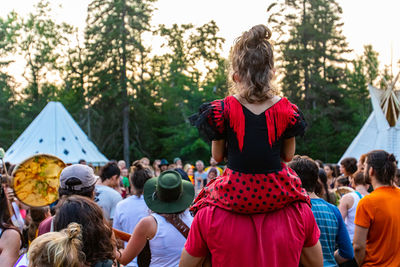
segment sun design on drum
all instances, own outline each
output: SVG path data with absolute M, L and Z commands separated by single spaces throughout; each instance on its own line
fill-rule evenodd
M 13 174 L 14 178 L 13 182 L 15 194 L 19 200 L 28 205 L 38 207 L 48 205 L 58 199 L 59 177 L 61 172 L 65 165 L 60 159 L 50 155 L 37 155 L 26 160 L 17 167 Z

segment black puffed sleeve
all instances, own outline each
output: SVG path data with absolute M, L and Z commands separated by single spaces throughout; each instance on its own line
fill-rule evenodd
M 223 100 L 216 100 L 209 103 L 205 103 L 201 105 L 199 109 L 199 113 L 193 115 L 189 117 L 190 123 L 198 128 L 200 135 L 201 135 L 210 141 L 214 140 L 218 140 L 225 139 L 225 131 L 224 108 L 224 104 Z
M 292 110 L 293 113 L 291 115 L 290 121 L 283 135 L 283 138 L 289 138 L 297 136 L 304 136 L 305 131 L 307 126 L 303 113 L 301 111 L 296 105 L 292 104 L 293 109 Z

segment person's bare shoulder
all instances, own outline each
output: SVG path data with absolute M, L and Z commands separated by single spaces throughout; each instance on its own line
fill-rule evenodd
M 8 247 L 20 247 L 21 237 L 17 230 L 12 229 L 8 229 L 4 231 L 2 236 L 0 240 L 0 243 L 5 244 L 7 248 Z
M 140 232 L 138 233 L 144 234 L 147 238 L 152 239 L 156 233 L 157 231 L 157 223 L 154 217 L 152 216 L 148 216 L 141 219 L 135 228 L 135 231 Z

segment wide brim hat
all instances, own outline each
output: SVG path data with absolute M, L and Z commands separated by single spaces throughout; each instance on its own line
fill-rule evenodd
M 194 187 L 191 183 L 182 179 L 181 175 L 177 171 L 169 170 L 164 172 L 158 177 L 147 180 L 144 186 L 144 200 L 151 211 L 158 213 L 164 213 L 166 214 L 179 213 L 187 209 L 193 201 L 194 197 Z

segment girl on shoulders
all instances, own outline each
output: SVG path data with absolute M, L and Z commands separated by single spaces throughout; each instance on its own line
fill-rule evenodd
M 304 134 L 306 124 L 300 110 L 286 98 L 278 96 L 271 83 L 275 72 L 272 46 L 269 40 L 272 32 L 264 25 L 256 25 L 237 39 L 231 51 L 230 60 L 234 94 L 222 100 L 217 100 L 202 105 L 198 114 L 192 116 L 191 121 L 212 143 L 212 157 L 220 163 L 227 156 L 227 168 L 221 176 L 211 182 L 204 188 L 196 199 L 191 209 L 195 212 L 205 205 L 213 205 L 224 209 L 247 214 L 268 212 L 279 209 L 295 201 L 310 201 L 306 193 L 301 187 L 301 182 L 295 172 L 286 166 L 285 162 L 289 162 L 295 154 L 295 136 Z

